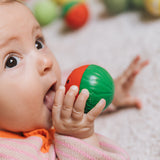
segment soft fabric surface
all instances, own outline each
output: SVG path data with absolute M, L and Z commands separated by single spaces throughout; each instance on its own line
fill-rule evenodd
M 64 26 L 63 21 L 59 19 L 50 25 L 43 28 L 45 37 L 50 48 L 56 56 L 60 64 L 62 71 L 75 68 L 76 66 L 89 63 L 94 63 L 99 64 L 107 69 L 114 78 L 121 74 L 131 61 L 137 54 L 141 55 L 142 59 L 150 59 L 150 65 L 145 68 L 138 76 L 132 89 L 131 94 L 138 97 L 142 100 L 143 106 L 142 110 L 137 110 L 133 108 L 129 109 L 121 110 L 115 113 L 101 116 L 97 118 L 95 126 L 95 131 L 108 137 L 124 148 L 129 154 L 132 160 L 160 160 L 160 115 L 160 108 L 159 104 L 160 96 L 160 50 L 160 19 L 153 19 L 140 12 L 126 12 L 113 17 L 106 16 L 103 3 L 99 0 L 89 0 L 87 1 L 90 11 L 90 19 L 85 27 L 76 31 L 64 31 Z

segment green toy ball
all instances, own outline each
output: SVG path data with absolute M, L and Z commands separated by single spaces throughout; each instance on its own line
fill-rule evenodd
M 34 15 L 37 20 L 40 24 L 42 26 L 46 25 L 52 22 L 58 15 L 58 11 L 57 6 L 53 1 L 49 0 L 40 0 L 39 2 L 38 0 L 34 7 Z
M 105 5 L 106 5 L 107 9 L 109 12 L 109 13 L 114 14 L 120 13 L 128 9 L 129 7 L 129 0 L 103 0 Z
M 136 9 L 144 9 L 144 1 L 146 0 L 131 0 L 130 4 L 131 2 L 131 7 L 135 8 Z
M 87 113 L 99 102 L 102 98 L 106 100 L 106 105 L 104 109 L 106 109 L 112 101 L 114 96 L 114 82 L 112 78 L 108 72 L 103 68 L 97 65 L 96 65 L 90 64 L 92 65 L 87 65 L 81 66 L 72 71 L 72 72 L 68 77 L 65 85 L 66 89 L 66 93 L 72 85 L 75 85 L 79 87 L 79 94 L 82 90 L 83 89 L 88 89 L 89 93 L 89 97 L 86 103 L 85 110 L 84 112 Z

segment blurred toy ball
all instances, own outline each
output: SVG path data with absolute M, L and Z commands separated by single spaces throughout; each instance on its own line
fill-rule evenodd
M 106 104 L 105 109 L 107 108 L 112 101 L 114 96 L 114 82 L 112 78 L 108 72 L 103 68 L 99 66 L 91 64 L 92 65 L 85 65 L 75 69 L 75 71 L 74 69 L 70 75 L 69 75 L 65 85 L 66 89 L 66 93 L 72 85 L 75 85 L 79 87 L 79 94 L 82 90 L 83 89 L 88 89 L 89 93 L 89 97 L 86 103 L 85 110 L 84 112 L 86 113 L 90 111 L 100 100 L 100 99 L 104 98 L 106 100 Z
M 145 0 L 145 7 L 148 12 L 149 13 L 154 16 L 160 16 L 160 0 Z
M 66 3 L 73 2 L 85 2 L 85 0 L 52 0 L 54 1 L 58 4 L 61 5 L 68 4 Z
M 144 9 L 144 1 L 146 0 L 131 0 L 130 4 L 131 2 L 131 7 L 137 9 Z
M 37 20 L 40 24 L 42 26 L 46 25 L 52 22 L 58 15 L 57 5 L 54 2 L 50 0 L 40 0 L 39 2 L 38 0 L 34 7 L 34 15 Z
M 115 14 L 116 14 L 124 11 L 128 9 L 129 5 L 129 0 L 103 0 L 106 6 L 108 11 L 110 12 L 108 13 Z
M 89 17 L 89 12 L 87 7 L 85 3 L 71 2 L 69 3 L 68 3 L 64 5 L 62 10 L 63 14 L 63 16 L 67 25 L 71 28 L 73 29 L 77 29 L 85 25 Z

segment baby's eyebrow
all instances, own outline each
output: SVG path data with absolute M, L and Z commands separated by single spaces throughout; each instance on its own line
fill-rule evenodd
M 42 31 L 41 30 L 40 24 L 39 26 L 38 24 L 34 26 L 32 30 L 32 35 L 38 30 Z
M 6 46 L 10 43 L 14 41 L 17 41 L 18 39 L 18 37 L 14 36 L 12 37 L 10 37 L 4 41 L 5 42 L 0 43 L 0 48 L 4 48 Z M 33 25 L 32 31 L 32 35 L 36 33 L 34 32 L 37 32 L 39 29 L 41 32 L 41 28 L 38 24 L 34 26 Z
M 11 37 L 9 38 L 0 44 L 0 48 L 3 48 L 13 41 L 15 41 L 19 39 L 16 37 Z

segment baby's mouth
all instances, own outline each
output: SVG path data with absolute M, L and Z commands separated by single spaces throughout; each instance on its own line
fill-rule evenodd
M 43 101 L 47 108 L 51 111 L 52 111 L 53 103 L 54 103 L 55 91 L 55 85 L 52 85 L 47 92 L 44 97 L 44 100 Z

